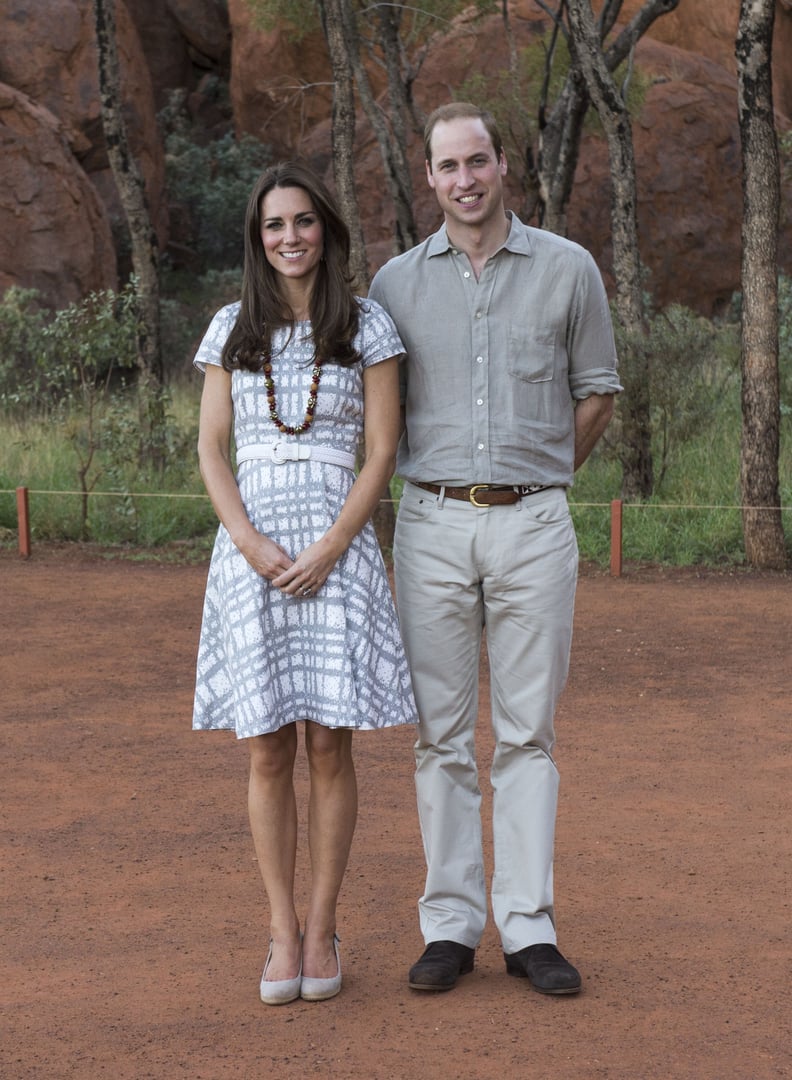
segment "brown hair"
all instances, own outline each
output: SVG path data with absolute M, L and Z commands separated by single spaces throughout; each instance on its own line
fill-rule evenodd
M 503 142 L 499 133 L 496 120 L 490 112 L 469 102 L 457 101 L 440 106 L 431 113 L 426 122 L 424 130 L 424 148 L 425 158 L 431 169 L 431 140 L 434 129 L 438 122 L 447 122 L 459 119 L 477 119 L 481 120 L 491 139 L 496 156 L 499 161 L 504 152 Z
M 252 371 L 261 370 L 264 360 L 271 355 L 273 331 L 282 327 L 294 328 L 294 317 L 281 292 L 277 272 L 266 258 L 261 237 L 263 198 L 275 188 L 296 187 L 306 192 L 322 224 L 324 248 L 310 299 L 310 314 L 315 363 L 334 361 L 346 367 L 359 361 L 360 356 L 353 343 L 359 324 L 359 313 L 349 269 L 350 234 L 334 199 L 321 179 L 306 166 L 298 162 L 285 162 L 270 167 L 260 176 L 253 188 L 247 206 L 244 241 L 244 262 L 240 312 L 222 351 L 222 363 L 226 370 L 241 368 Z

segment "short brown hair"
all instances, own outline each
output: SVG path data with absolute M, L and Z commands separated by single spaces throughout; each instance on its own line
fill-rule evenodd
M 499 161 L 504 152 L 503 143 L 498 129 L 496 120 L 490 112 L 469 102 L 457 101 L 440 106 L 431 113 L 426 122 L 424 130 L 424 148 L 425 158 L 431 168 L 431 140 L 434 129 L 438 122 L 447 122 L 459 119 L 478 119 L 482 121 L 491 139 L 494 150 Z

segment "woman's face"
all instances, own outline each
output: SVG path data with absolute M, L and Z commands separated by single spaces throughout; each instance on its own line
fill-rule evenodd
M 301 187 L 275 187 L 263 197 L 261 204 L 261 238 L 267 260 L 279 275 L 306 285 L 312 285 L 324 248 L 324 231 L 322 223 L 307 192 Z

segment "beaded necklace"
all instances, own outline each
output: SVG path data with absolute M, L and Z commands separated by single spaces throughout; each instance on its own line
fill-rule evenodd
M 307 431 L 313 423 L 321 374 L 321 364 L 318 362 L 313 365 L 308 401 L 303 422 L 296 426 L 286 425 L 278 414 L 274 381 L 272 377 L 272 364 L 268 358 L 263 365 L 263 370 L 267 399 L 269 407 L 269 418 L 282 433 L 288 435 L 298 435 Z

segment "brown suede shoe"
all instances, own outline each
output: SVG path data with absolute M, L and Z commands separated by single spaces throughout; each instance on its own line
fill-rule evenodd
M 418 961 L 414 964 L 409 973 L 408 984 L 411 989 L 426 991 L 444 991 L 452 989 L 455 985 L 459 976 L 473 971 L 475 953 L 474 949 L 452 941 L 443 940 L 430 943 Z
M 558 995 L 579 993 L 582 983 L 580 973 L 565 959 L 556 946 L 548 943 L 530 946 L 511 954 L 504 954 L 508 974 L 518 977 L 527 978 L 532 988 L 540 993 Z

